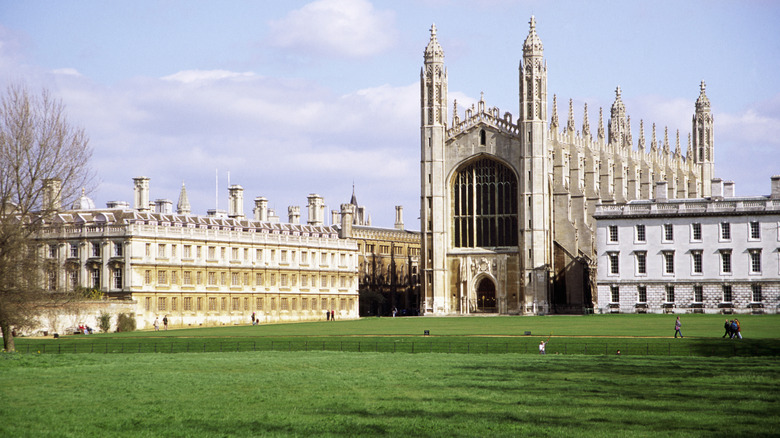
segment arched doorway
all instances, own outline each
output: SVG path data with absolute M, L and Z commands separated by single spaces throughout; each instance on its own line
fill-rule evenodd
M 494 282 L 488 278 L 484 278 L 479 281 L 477 288 L 477 312 L 494 313 L 497 311 L 496 302 L 496 291 Z

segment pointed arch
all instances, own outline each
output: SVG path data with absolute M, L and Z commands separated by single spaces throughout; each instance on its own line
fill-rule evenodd
M 506 165 L 488 156 L 482 156 L 464 164 L 454 173 L 451 187 L 452 195 L 453 242 L 454 247 L 503 247 L 518 246 L 518 186 L 516 174 Z

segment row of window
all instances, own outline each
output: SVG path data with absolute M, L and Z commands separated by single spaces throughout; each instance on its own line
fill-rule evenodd
M 157 311 L 161 312 L 174 311 L 195 311 L 200 312 L 205 310 L 204 303 L 208 306 L 206 311 L 245 311 L 256 310 L 260 311 L 269 310 L 294 311 L 319 310 L 335 310 L 337 303 L 340 311 L 351 309 L 354 305 L 354 298 L 341 298 L 275 297 L 218 297 L 182 297 L 181 308 L 179 310 L 179 297 L 146 297 L 144 303 L 144 311 Z
M 385 245 L 379 244 L 379 254 L 384 255 L 391 255 L 391 245 Z M 398 256 L 404 256 L 404 246 L 392 246 L 392 251 L 393 255 Z M 365 243 L 365 249 L 367 254 L 372 254 L 376 252 L 376 244 L 370 243 Z M 419 248 L 409 247 L 407 249 L 407 256 L 419 256 L 420 250 Z M 358 252 L 363 255 L 363 244 L 358 242 Z
M 759 284 L 751 284 L 751 296 L 752 302 L 759 303 L 763 301 L 762 286 Z M 676 300 L 675 289 L 675 285 L 667 285 L 665 288 L 665 303 L 674 303 Z M 733 299 L 732 285 L 722 285 L 722 302 L 731 303 Z M 693 285 L 693 303 L 703 303 L 703 286 L 699 285 Z M 647 303 L 647 287 L 641 285 L 636 287 L 637 299 L 637 303 Z M 610 287 L 611 296 L 610 303 L 620 303 L 620 286 L 614 285 Z
M 87 287 L 101 289 L 101 271 L 98 267 L 87 270 L 88 280 Z M 66 273 L 66 290 L 74 290 L 81 285 L 79 277 L 79 271 L 75 270 L 68 270 Z M 111 283 L 110 287 L 114 289 L 122 289 L 124 284 L 123 281 L 123 272 L 121 268 L 110 269 Z M 48 290 L 53 291 L 57 290 L 58 286 L 57 281 L 57 271 L 52 269 L 47 272 L 46 286 Z
M 307 264 L 311 262 L 314 263 L 317 259 L 318 253 L 314 251 L 279 250 L 273 249 L 267 250 L 260 248 L 254 249 L 255 261 L 264 262 L 268 255 L 270 262 Z M 248 248 L 205 246 L 208 260 L 227 260 L 235 262 L 245 261 L 249 262 L 253 261 L 251 257 L 252 251 Z M 196 245 L 182 245 L 182 259 L 193 259 L 193 252 L 196 259 L 202 259 L 204 246 Z M 170 258 L 177 258 L 177 244 L 171 244 L 159 243 L 157 247 L 156 258 L 167 258 L 167 251 L 170 246 Z M 319 262 L 321 266 L 335 265 L 337 260 L 337 253 L 324 251 L 319 254 Z M 338 262 L 340 266 L 347 266 L 347 253 L 338 253 Z M 152 257 L 152 243 L 146 243 L 146 257 Z M 352 263 L 352 254 L 349 254 L 349 262 Z M 228 260 L 228 248 L 231 252 Z M 301 260 L 297 259 L 299 253 Z
M 749 269 L 750 274 L 761 274 L 762 268 L 762 249 L 748 249 L 749 259 L 748 258 Z M 675 251 L 671 250 L 661 251 L 663 267 L 663 273 L 671 275 L 675 273 Z M 720 264 L 720 274 L 728 274 L 732 273 L 732 251 L 728 249 L 719 250 Z M 703 262 L 703 250 L 691 250 L 691 274 L 703 274 L 704 263 Z M 647 251 L 634 251 L 635 263 L 635 275 L 643 275 L 647 274 Z M 609 275 L 620 275 L 620 253 L 616 251 L 607 253 L 609 261 Z
M 752 221 L 748 223 L 748 239 L 754 241 L 760 240 L 761 236 L 761 230 L 760 223 L 756 221 Z M 731 223 L 722 221 L 719 225 L 719 237 L 720 241 L 731 241 Z M 702 223 L 692 223 L 690 226 L 690 241 L 702 241 Z M 667 223 L 662 226 L 663 230 L 662 237 L 663 242 L 674 242 L 674 228 L 673 224 Z M 635 242 L 640 243 L 646 242 L 646 226 L 643 224 L 636 224 L 634 236 Z M 613 243 L 619 242 L 619 233 L 617 225 L 608 225 L 608 242 Z
M 277 285 L 277 273 L 266 274 L 262 273 L 255 273 L 253 284 L 252 277 L 249 272 L 221 272 L 207 271 L 205 275 L 205 284 L 209 286 L 266 286 L 295 287 L 300 277 L 300 287 L 318 287 L 347 288 L 352 276 L 346 276 L 306 274 L 291 274 L 283 273 L 278 275 L 279 281 Z M 185 286 L 204 284 L 204 271 L 183 271 L 181 284 Z M 169 271 L 163 270 L 156 270 L 156 285 L 168 285 Z M 144 270 L 144 285 L 153 285 L 153 270 Z M 170 271 L 170 284 L 179 284 L 178 271 Z
M 100 242 L 91 242 L 89 245 L 89 257 L 101 257 L 102 251 L 102 246 Z M 112 256 L 116 257 L 120 257 L 124 255 L 123 242 L 119 241 L 115 242 L 109 242 L 113 250 Z M 68 258 L 79 258 L 79 243 L 70 243 L 68 246 Z M 48 258 L 57 258 L 59 254 L 59 244 L 48 244 Z

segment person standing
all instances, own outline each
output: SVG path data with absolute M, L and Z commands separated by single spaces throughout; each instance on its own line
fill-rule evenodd
M 158 317 L 156 317 L 154 323 L 154 329 L 155 331 L 159 331 L 159 321 Z
M 256 315 L 254 311 L 251 316 L 251 321 L 253 326 L 255 325 L 256 317 Z
M 678 334 L 679 334 L 681 339 L 683 336 L 681 332 L 681 323 L 679 315 L 676 320 L 675 327 L 675 332 L 674 336 L 676 339 Z
M 542 355 L 546 355 L 546 343 L 545 341 L 541 341 L 539 347 L 539 354 Z
M 164 330 L 167 331 L 168 329 L 168 319 L 166 314 L 163 319 Z
M 725 332 L 722 338 L 724 338 L 731 335 L 731 324 L 729 320 L 727 319 L 726 318 L 724 326 Z
M 325 311 L 326 315 L 326 321 L 330 321 L 330 311 L 327 310 Z
M 331 310 L 331 321 L 334 321 L 335 319 L 335 311 L 333 310 Z

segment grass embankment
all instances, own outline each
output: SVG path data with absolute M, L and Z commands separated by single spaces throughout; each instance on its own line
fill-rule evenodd
M 226 354 L 54 355 L 0 355 L 0 435 L 17 437 L 160 436 L 251 436 L 255 435 L 446 436 L 770 436 L 780 428 L 777 409 L 780 398 L 780 368 L 775 358 L 659 358 L 514 355 L 395 355 L 370 353 L 294 352 L 267 352 Z

